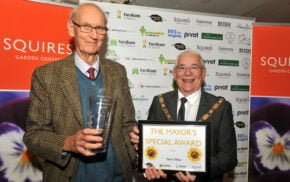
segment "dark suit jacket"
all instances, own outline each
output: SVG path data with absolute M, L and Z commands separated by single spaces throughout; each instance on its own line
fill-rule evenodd
M 80 97 L 76 71 L 77 67 L 75 66 L 73 56 L 66 58 L 66 59 L 51 63 L 35 69 L 32 80 L 31 94 L 30 92 L 31 102 L 27 122 L 27 130 L 24 137 L 24 141 L 30 151 L 44 158 L 45 162 L 43 170 L 44 176 L 44 181 L 59 182 L 64 182 L 73 180 L 78 162 L 78 155 L 71 155 L 66 158 L 62 157 L 62 148 L 65 138 L 76 133 L 78 130 L 82 129 L 82 113 Z M 136 124 L 135 120 L 134 109 L 128 84 L 125 68 L 118 63 L 107 60 L 100 60 L 100 68 L 103 78 L 106 95 L 114 95 L 116 102 L 116 108 L 113 120 L 112 127 L 111 138 L 116 155 L 126 181 L 132 181 L 132 165 L 135 158 L 135 151 L 130 142 L 128 133 L 132 131 L 132 127 Z
M 223 181 L 222 180 L 223 173 L 233 170 L 237 164 L 237 154 L 236 137 L 232 112 L 232 108 L 230 102 L 224 101 L 216 111 L 209 117 L 207 121 L 211 123 L 211 144 L 210 173 L 210 181 Z M 211 109 L 212 105 L 216 103 L 219 98 L 211 94 L 202 91 L 200 103 L 198 110 L 197 116 L 197 120 L 198 120 Z M 177 120 L 177 110 L 178 94 L 177 90 L 162 94 L 166 105 L 173 120 Z M 149 111 L 148 120 L 168 121 L 166 115 L 163 113 L 161 105 L 160 105 L 158 96 L 155 96 L 153 100 Z M 204 177 L 200 177 L 199 181 L 209 181 L 209 180 L 200 180 Z

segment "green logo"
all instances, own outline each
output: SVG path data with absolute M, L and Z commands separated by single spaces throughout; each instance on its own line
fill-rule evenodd
M 160 63 L 163 64 L 175 64 L 175 60 L 170 60 L 165 58 L 163 54 L 160 54 L 159 58 L 158 58 Z
M 219 40 L 223 40 L 223 34 L 208 33 L 202 33 L 202 37 L 201 35 L 202 39 Z
M 117 46 L 118 42 L 116 39 L 112 39 L 111 41 L 110 39 L 110 46 Z
M 249 85 L 231 85 L 231 91 L 249 91 Z
M 139 75 L 139 69 L 137 68 L 133 68 L 132 70 L 132 74 L 135 75 Z
M 239 67 L 239 61 L 237 60 L 231 60 L 219 59 L 218 61 L 218 65 L 225 66 L 230 66 Z

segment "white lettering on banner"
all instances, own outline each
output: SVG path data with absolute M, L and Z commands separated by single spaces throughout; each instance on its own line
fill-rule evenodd
M 290 67 L 290 57 L 266 57 L 264 56 L 260 59 L 261 61 L 260 65 L 263 66 L 267 66 L 276 67 L 274 68 L 279 67 Z
M 70 44 L 59 43 L 40 41 L 34 41 L 30 40 L 16 39 L 14 40 L 10 38 L 6 38 L 3 40 L 4 44 L 3 49 L 6 50 L 15 50 L 23 53 L 32 52 L 51 53 L 64 55 L 65 54 L 69 55 L 72 53 L 71 46 Z

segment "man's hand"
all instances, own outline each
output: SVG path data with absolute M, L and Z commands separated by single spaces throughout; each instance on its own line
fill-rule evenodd
M 138 150 L 139 138 L 139 130 L 137 126 L 134 126 L 133 129 L 132 133 L 131 131 L 129 135 L 130 137 L 130 139 L 136 150 Z
M 103 146 L 103 138 L 99 135 L 101 135 L 103 131 L 94 129 L 87 128 L 85 129 L 80 130 L 74 135 L 70 136 L 67 138 L 65 140 L 63 147 L 63 151 L 69 152 L 80 153 L 84 155 L 85 156 L 92 156 L 96 154 L 91 152 L 90 153 L 90 149 L 95 149 L 102 148 Z
M 167 178 L 167 174 L 162 171 L 163 170 L 157 169 L 154 167 L 147 167 L 145 170 L 144 177 L 148 180 L 160 179 L 161 178 L 165 179 Z
M 194 182 L 196 180 L 196 176 L 194 175 L 192 175 L 188 172 L 179 172 L 175 174 L 175 175 L 179 181 L 184 182 Z

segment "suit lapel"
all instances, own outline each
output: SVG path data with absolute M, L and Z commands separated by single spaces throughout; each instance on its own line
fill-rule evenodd
M 177 107 L 178 93 L 176 89 L 173 93 L 172 91 L 172 94 L 170 94 L 168 99 L 164 99 L 168 101 L 168 103 L 166 103 L 167 109 L 168 107 L 169 112 L 171 115 L 172 119 L 176 121 L 177 119 Z
M 81 106 L 79 88 L 77 78 L 76 69 L 76 65 L 75 67 L 73 56 L 71 56 L 65 60 L 61 60 L 66 62 L 67 63 L 63 66 L 62 71 L 63 74 L 62 75 L 60 79 L 64 83 L 60 85 L 63 91 L 64 95 L 68 102 L 68 104 L 70 104 L 76 114 L 77 117 L 80 125 L 82 126 L 82 110 Z
M 115 74 L 111 74 L 109 73 L 113 73 L 114 69 L 113 71 L 112 69 L 106 62 L 106 60 L 100 60 L 100 70 L 102 74 L 103 82 L 105 91 L 105 95 L 108 96 L 113 96 L 113 91 L 114 91 L 112 83 L 113 83 L 113 75 Z
M 207 113 L 211 106 L 209 101 L 207 97 L 207 95 L 203 90 L 202 92 L 199 106 L 196 120 L 198 121 L 205 113 Z

